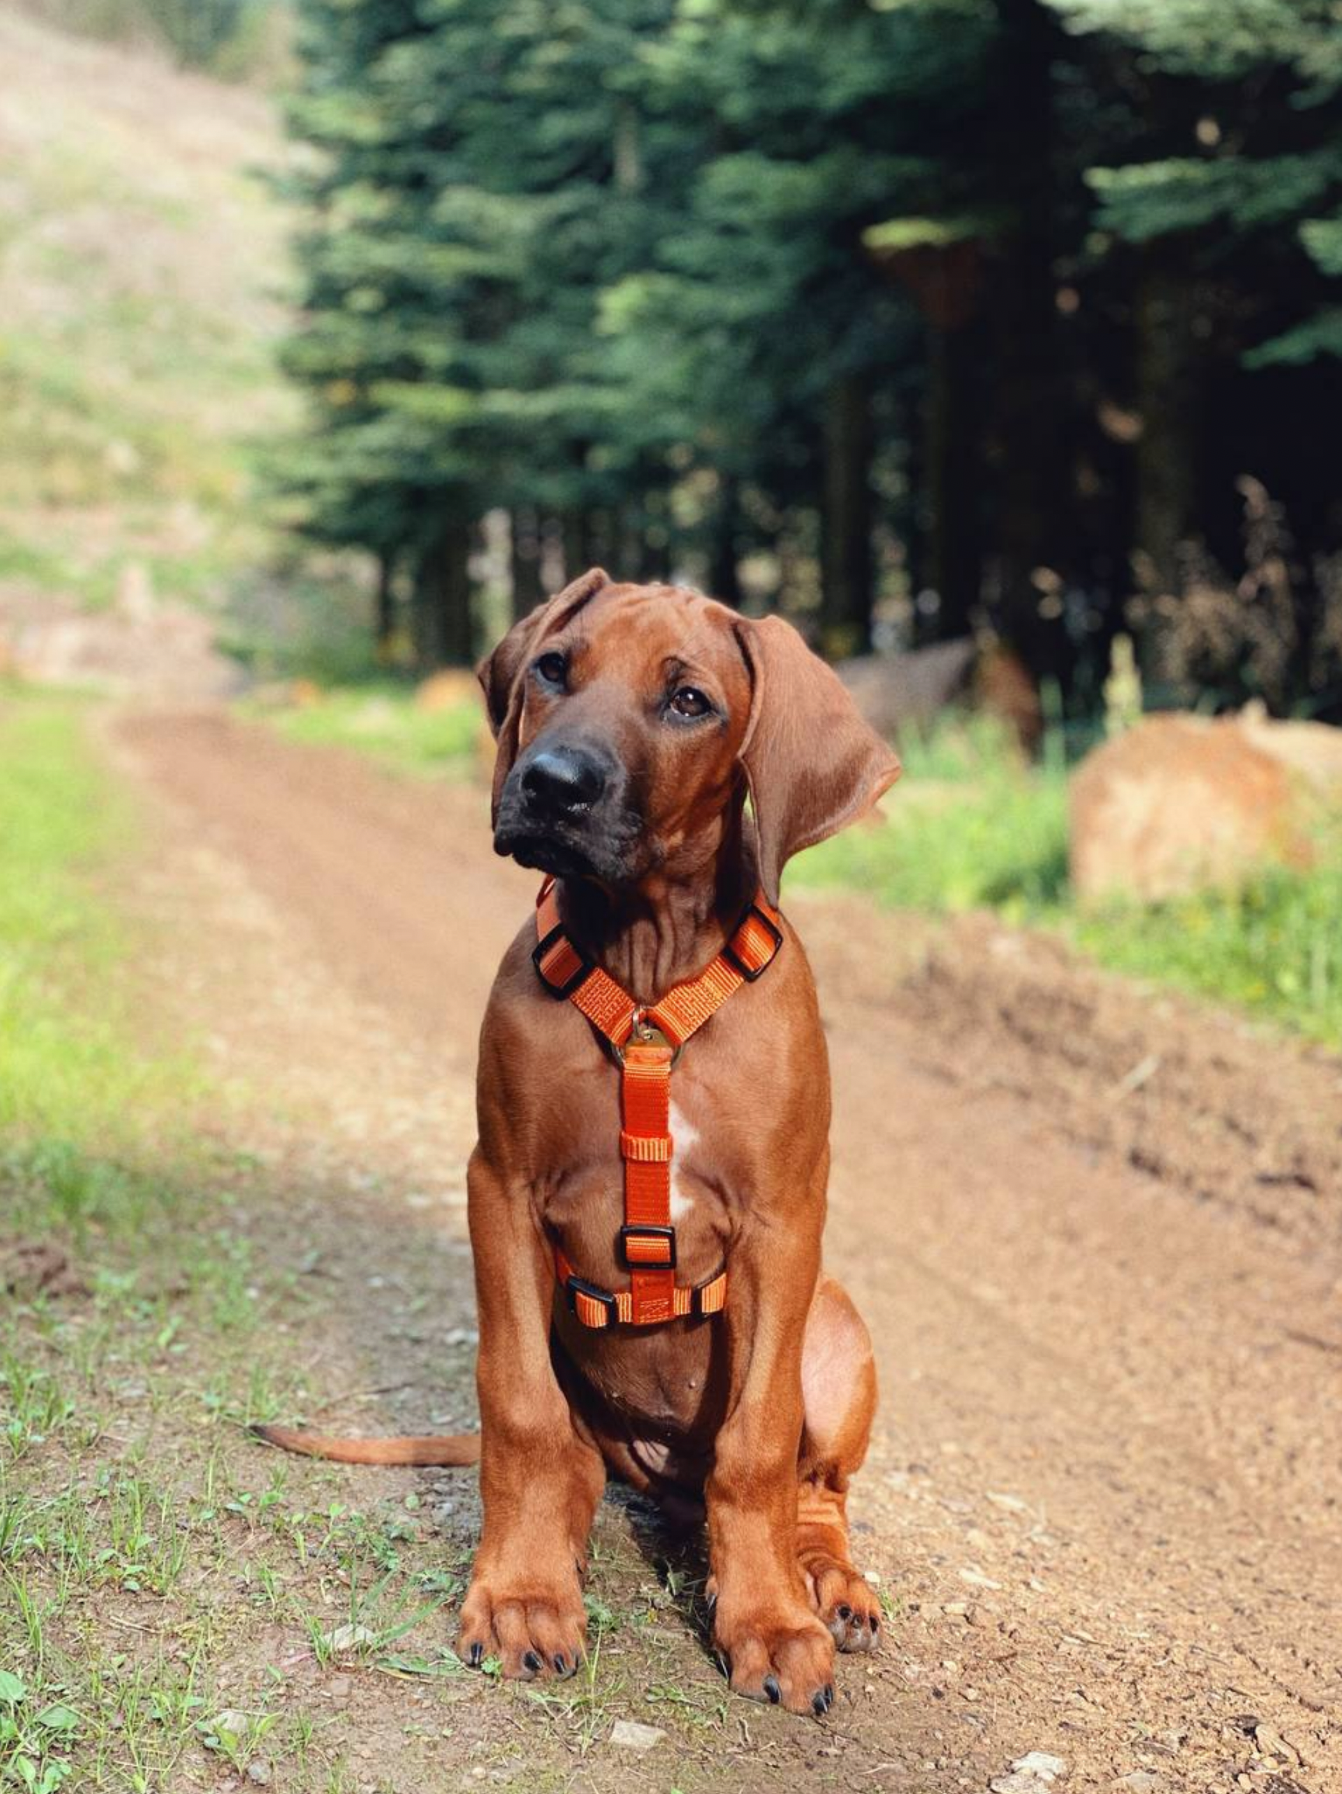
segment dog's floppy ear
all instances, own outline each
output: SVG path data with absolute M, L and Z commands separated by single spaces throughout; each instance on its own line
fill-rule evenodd
M 522 699 L 521 673 L 546 635 L 562 626 L 611 580 L 603 569 L 592 568 L 516 623 L 489 656 L 479 663 L 475 673 L 483 690 L 491 730 L 498 744 L 493 785 L 493 803 L 495 814 L 504 783 L 517 755 Z
M 900 762 L 888 744 L 865 723 L 841 680 L 807 645 L 796 629 L 778 617 L 738 621 L 734 628 L 752 677 L 752 704 L 740 755 L 748 783 L 756 831 L 761 885 L 769 902 L 777 904 L 782 869 L 792 855 L 832 835 L 867 811 L 900 775 Z

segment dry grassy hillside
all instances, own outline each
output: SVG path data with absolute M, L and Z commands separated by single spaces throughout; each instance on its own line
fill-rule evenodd
M 285 151 L 272 106 L 261 94 L 177 70 L 154 55 L 69 37 L 5 10 L 0 0 L 0 528 L 0 589 L 37 588 L 106 603 L 130 563 L 146 567 L 164 596 L 207 597 L 258 553 L 264 539 L 248 489 L 249 444 L 283 422 L 292 402 L 273 369 L 287 279 L 282 211 L 254 172 L 276 164 Z

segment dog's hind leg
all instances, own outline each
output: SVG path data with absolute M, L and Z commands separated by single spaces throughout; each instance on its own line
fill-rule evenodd
M 808 1316 L 803 1349 L 802 1377 L 805 1417 L 800 1456 L 797 1542 L 800 1567 L 817 1613 L 842 1651 L 870 1651 L 879 1643 L 880 1611 L 876 1594 L 851 1562 L 846 1507 L 848 1481 L 865 1458 L 876 1401 L 876 1380 L 869 1332 L 845 1291 L 833 1278 L 822 1277 Z

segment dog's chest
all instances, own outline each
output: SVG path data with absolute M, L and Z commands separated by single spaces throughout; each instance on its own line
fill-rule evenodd
M 673 1100 L 670 1105 L 670 1131 L 673 1144 L 673 1154 L 670 1166 L 670 1208 L 672 1224 L 679 1225 L 687 1221 L 692 1214 L 695 1196 L 693 1183 L 687 1169 L 687 1159 L 692 1158 L 701 1144 L 699 1133 L 683 1110 Z
M 729 1120 L 710 1093 L 673 1077 L 670 1104 L 669 1221 L 675 1232 L 677 1282 L 694 1283 L 710 1279 L 722 1265 L 725 1247 L 735 1225 L 738 1200 L 731 1170 L 735 1156 Z M 625 1220 L 625 1173 L 620 1148 L 620 1117 L 615 1104 L 591 1106 L 581 1128 L 569 1130 L 567 1140 L 556 1144 L 556 1160 L 547 1168 L 543 1223 L 582 1276 L 607 1288 L 622 1286 L 628 1271 L 618 1260 L 619 1229 Z

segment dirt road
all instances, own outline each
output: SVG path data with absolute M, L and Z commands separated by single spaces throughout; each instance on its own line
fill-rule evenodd
M 731 1702 L 683 1775 L 666 1752 L 574 1764 L 579 1786 L 783 1786 L 982 1788 L 1030 1750 L 1065 1760 L 1064 1788 L 1342 1791 L 1342 1063 L 1079 967 L 1055 946 L 975 920 L 944 931 L 801 894 L 787 901 L 815 961 L 837 1092 L 827 1257 L 871 1322 L 883 1387 L 877 1439 L 853 1502 L 859 1549 L 893 1606 L 885 1653 L 874 1666 L 841 1664 L 839 1707 L 826 1727 Z M 208 714 L 123 718 L 113 752 L 199 861 L 192 876 L 234 896 L 183 920 L 178 966 L 222 965 L 182 1001 L 285 1089 L 325 1090 L 335 1113 L 357 1108 L 372 1170 L 465 1148 L 477 1021 L 497 956 L 532 898 L 532 877 L 492 857 L 483 798 L 475 788 L 397 783 L 343 757 L 283 746 L 261 730 Z M 386 1253 L 388 1287 L 366 1320 L 420 1391 L 351 1416 L 364 1429 L 442 1420 L 431 1386 L 440 1369 L 394 1322 L 444 1286 L 470 1322 L 459 1197 L 443 1209 L 440 1255 L 371 1178 L 359 1254 Z M 222 1010 L 270 956 L 279 991 L 303 989 L 280 1045 L 259 1018 L 230 1034 Z M 274 924 L 242 940 L 243 900 L 259 904 Z M 472 1700 L 506 1708 L 510 1694 L 472 1684 Z M 716 1671 L 697 1653 L 686 1672 L 711 1685 Z M 436 1169 L 455 1188 L 460 1163 Z

